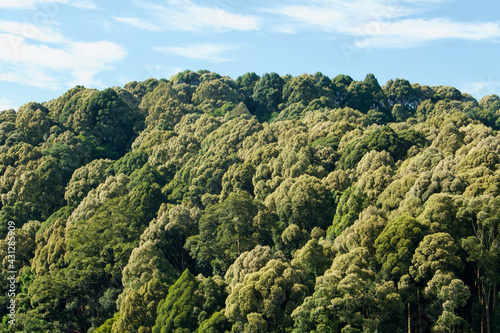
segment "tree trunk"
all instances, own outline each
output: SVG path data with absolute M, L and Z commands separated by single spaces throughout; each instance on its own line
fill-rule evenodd
M 418 289 L 417 292 L 417 302 L 418 320 L 419 332 L 422 333 L 423 333 L 422 326 L 421 308 L 420 303 L 420 294 Z
M 240 252 L 241 237 L 240 233 L 238 233 L 237 248 L 238 248 L 237 251 L 238 257 L 239 257 L 241 253 Z
M 495 282 L 493 285 L 493 289 L 492 296 L 493 298 L 491 303 L 492 307 L 491 305 L 491 311 L 494 312 L 497 299 L 496 301 L 497 290 L 496 286 L 497 286 Z
M 491 285 L 488 289 L 488 291 L 485 290 L 485 302 L 486 320 L 486 325 L 487 333 L 491 333 L 491 331 L 490 326 L 491 328 L 490 321 L 490 308 L 491 290 Z
M 407 321 L 408 333 L 411 333 L 411 313 L 410 302 L 408 302 L 408 317 Z
M 477 288 L 478 294 L 479 302 L 481 306 L 480 326 L 480 332 L 483 333 L 484 333 L 484 309 L 485 309 L 483 297 L 483 291 L 480 284 L 479 285 L 480 277 L 479 268 L 476 268 L 476 278 L 475 283 Z

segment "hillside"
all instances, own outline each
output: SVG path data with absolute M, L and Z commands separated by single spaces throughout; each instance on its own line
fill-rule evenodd
M 235 80 L 209 71 L 184 71 L 167 80 L 149 79 L 99 91 L 78 86 L 56 99 L 0 112 L 0 257 L 2 261 L 0 304 L 1 332 L 108 332 L 125 333 L 202 332 L 500 332 L 500 314 L 497 285 L 500 280 L 500 98 L 493 94 L 478 101 L 452 87 L 431 87 L 396 78 L 381 86 L 373 74 L 358 82 L 345 74 L 330 78 L 322 74 L 291 76 L 245 74 Z M 7 308 L 15 299 L 14 324 Z M 14 283 L 15 296 L 8 292 Z

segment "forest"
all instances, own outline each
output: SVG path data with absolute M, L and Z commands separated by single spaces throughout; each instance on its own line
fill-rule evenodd
M 500 297 L 497 287 L 500 277 L 500 98 L 493 94 L 478 100 L 452 87 L 423 85 L 396 78 L 381 86 L 372 73 L 359 82 L 344 74 L 331 78 L 319 72 L 313 75 L 245 74 L 235 80 L 212 72 L 187 70 L 167 79 L 150 79 L 100 91 L 77 86 L 56 99 L 0 112 L 0 298 L 1 332 L 185 333 L 266 332 L 319 333 L 396 332 L 500 332 Z M 8 308 L 15 303 L 15 316 Z

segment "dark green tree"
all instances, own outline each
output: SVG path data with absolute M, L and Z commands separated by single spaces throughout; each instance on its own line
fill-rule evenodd
M 282 102 L 282 96 L 285 83 L 283 79 L 276 73 L 266 74 L 261 77 L 259 81 L 255 84 L 252 97 L 257 104 L 255 114 L 260 121 L 269 121 L 274 114 L 278 115 L 279 111 L 278 107 Z

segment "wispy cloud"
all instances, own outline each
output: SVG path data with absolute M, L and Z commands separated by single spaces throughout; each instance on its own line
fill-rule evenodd
M 82 42 L 74 41 L 47 27 L 35 27 L 39 32 L 30 36 L 22 32 L 22 23 L 1 21 L 0 26 L 0 63 L 2 70 L 0 81 L 4 81 L 16 83 L 26 86 L 31 86 L 48 89 L 60 89 L 80 84 L 97 87 L 106 86 L 101 82 L 95 79 L 96 74 L 112 68 L 114 63 L 124 59 L 127 53 L 124 47 L 109 41 Z
M 65 42 L 66 38 L 58 31 L 54 30 L 48 26 L 37 26 L 33 24 L 29 23 L 13 21 L 0 21 L 0 31 L 19 37 L 35 40 L 42 42 L 51 43 L 56 43 Z
M 359 48 L 404 48 L 420 46 L 436 40 L 449 39 L 478 40 L 495 40 L 500 38 L 500 22 L 458 22 L 443 18 L 424 19 L 420 17 L 428 6 L 451 1 L 449 0 L 402 0 L 398 1 L 382 0 L 354 0 L 350 1 L 332 0 L 323 1 L 317 0 L 308 0 L 299 4 L 290 4 L 264 8 L 263 11 L 274 14 L 277 19 L 273 30 L 280 32 L 293 33 L 306 30 L 311 31 L 321 31 L 356 37 L 354 45 Z
M 19 0 L 15 1 L 9 0 L 0 0 L 0 8 L 15 9 L 13 8 L 20 9 L 35 9 L 37 4 L 50 3 L 57 2 L 59 1 L 51 0 Z
M 190 0 L 169 0 L 164 4 L 154 4 L 139 0 L 134 3 L 148 14 L 153 24 L 164 30 L 185 31 L 206 31 L 207 29 L 220 32 L 232 30 L 239 31 L 246 31 L 259 30 L 260 26 L 260 19 L 252 15 L 244 15 L 233 13 L 223 8 L 215 1 L 213 6 L 205 6 L 196 4 Z M 130 24 L 140 29 L 151 30 L 149 25 L 139 24 L 140 18 L 128 18 L 128 20 L 118 20 L 122 22 Z
M 161 31 L 162 29 L 161 27 L 153 23 L 145 21 L 139 18 L 135 17 L 115 17 L 114 19 L 119 22 L 126 23 L 143 30 L 154 31 Z
M 488 40 L 494 40 L 500 37 L 500 23 L 486 22 L 482 23 L 454 22 L 447 19 L 432 19 L 428 20 L 422 19 L 409 19 L 396 22 L 388 23 L 378 31 L 370 31 L 368 30 L 364 32 L 365 39 L 356 42 L 356 46 L 362 48 L 404 48 L 420 46 L 430 42 L 445 39 L 459 39 L 475 41 Z
M 224 58 L 221 54 L 226 51 L 237 48 L 237 46 L 231 45 L 207 44 L 201 44 L 199 45 L 176 46 L 166 47 L 155 47 L 154 49 L 158 51 L 162 52 L 166 54 L 172 54 L 194 59 L 208 60 L 214 62 L 222 62 L 230 59 Z
M 306 30 L 318 30 L 330 32 L 342 32 L 347 33 L 351 31 L 353 26 L 369 22 L 376 19 L 392 20 L 409 15 L 416 10 L 401 6 L 404 1 L 397 2 L 384 0 L 354 0 L 350 1 L 334 0 L 323 1 L 317 0 L 307 0 L 297 4 L 289 4 L 278 6 L 272 6 L 261 9 L 262 11 L 278 15 L 276 25 L 282 27 L 287 25 L 289 30 L 299 31 Z M 279 20 L 280 16 L 284 20 Z
M 49 74 L 47 70 L 31 64 L 25 65 L 20 65 L 10 64 L 0 75 L 0 81 L 15 83 L 24 86 L 30 87 L 34 87 L 44 89 L 56 90 L 61 88 L 60 84 L 55 76 Z
M 461 90 L 470 94 L 478 100 L 485 96 L 494 94 L 499 95 L 500 93 L 500 81 L 495 80 L 491 74 L 487 77 L 479 77 L 477 81 L 464 83 Z
M 10 96 L 2 95 L 4 96 L 0 96 L 0 111 L 11 109 L 17 109 L 18 106 L 22 103 L 20 99 L 16 96 Z
M 160 65 L 147 65 L 145 66 L 147 73 L 145 79 L 152 78 L 167 78 L 167 79 L 184 70 L 184 68 L 178 67 L 167 67 Z
M 98 7 L 95 3 L 90 0 L 13 0 L 0 0 L 0 8 L 11 9 L 36 9 L 38 5 L 49 4 L 58 4 L 71 5 L 78 8 L 93 9 L 98 9 Z
M 95 10 L 99 8 L 97 4 L 89 0 L 74 0 L 70 2 L 71 5 L 78 8 Z

